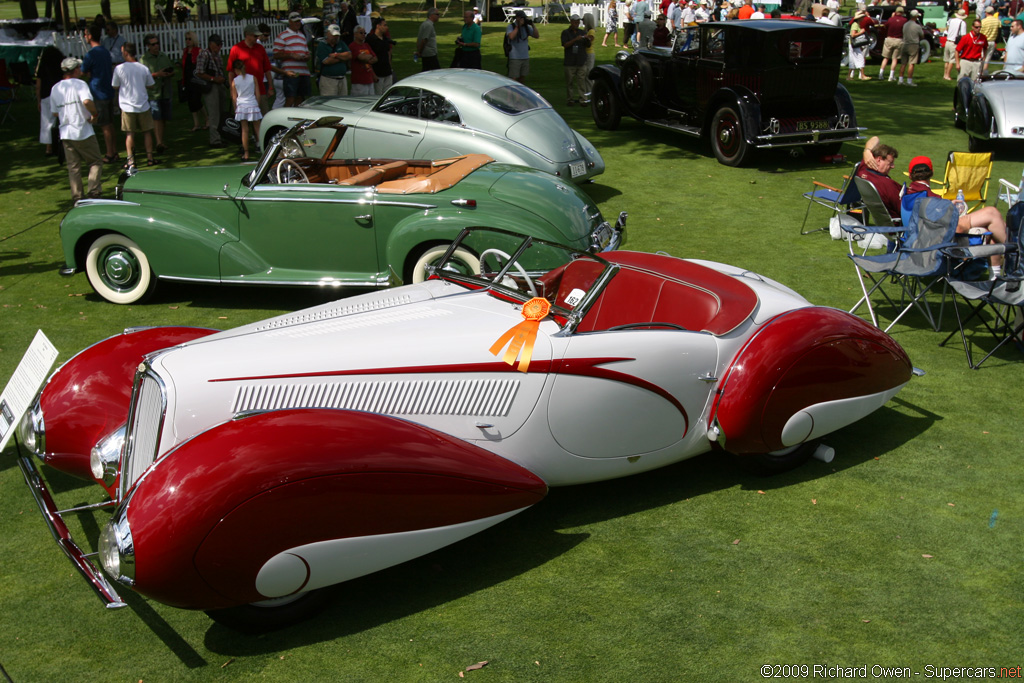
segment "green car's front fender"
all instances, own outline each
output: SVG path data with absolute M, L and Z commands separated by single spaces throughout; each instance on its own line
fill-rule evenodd
M 76 205 L 62 220 L 60 232 L 68 273 L 83 270 L 89 247 L 98 236 L 108 233 L 118 233 L 134 241 L 146 255 L 154 272 L 159 275 L 171 275 L 175 277 L 218 280 L 220 276 L 219 253 L 224 244 L 237 241 L 235 221 L 228 227 L 210 218 L 221 212 L 211 211 L 205 214 L 179 206 L 172 210 L 159 207 L 145 206 L 129 201 L 103 200 L 85 200 Z

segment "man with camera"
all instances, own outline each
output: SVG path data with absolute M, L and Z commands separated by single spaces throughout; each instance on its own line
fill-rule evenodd
M 529 38 L 539 39 L 539 33 L 532 19 L 526 15 L 524 11 L 519 10 L 515 12 L 513 21 L 506 30 L 506 38 L 509 46 L 508 55 L 508 76 L 524 84 L 524 79 L 529 73 Z

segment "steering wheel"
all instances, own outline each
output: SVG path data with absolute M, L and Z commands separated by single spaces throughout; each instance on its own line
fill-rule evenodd
M 992 74 L 991 77 L 992 80 L 1011 80 L 1015 79 L 1015 73 L 1005 70 L 1001 70 Z
M 482 252 L 479 259 L 480 271 L 482 273 L 486 272 L 486 257 L 492 254 L 507 261 L 511 261 L 511 257 L 500 249 L 492 248 Z M 520 263 L 516 261 L 513 265 L 525 282 L 532 297 L 537 297 L 537 291 L 534 283 Z M 508 285 L 503 282 L 502 284 Z
M 297 162 L 291 159 L 284 159 L 279 162 L 276 170 L 277 180 L 278 184 L 291 183 L 308 183 L 310 182 L 305 172 Z

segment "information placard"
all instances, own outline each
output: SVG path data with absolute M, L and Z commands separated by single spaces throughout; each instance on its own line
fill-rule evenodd
M 50 369 L 59 353 L 41 330 L 39 330 L 0 396 L 0 451 L 5 447 L 16 427 L 48 375 Z

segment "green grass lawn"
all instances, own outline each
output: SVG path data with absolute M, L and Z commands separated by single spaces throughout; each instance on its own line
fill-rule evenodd
M 954 321 L 948 309 L 941 336 L 911 313 L 892 332 L 925 374 L 874 415 L 825 439 L 838 452 L 832 465 L 814 461 L 782 477 L 756 478 L 724 456 L 712 454 L 627 480 L 553 490 L 541 504 L 482 534 L 423 558 L 338 587 L 325 613 L 295 628 L 257 638 L 241 636 L 214 624 L 202 613 L 181 611 L 129 595 L 130 609 L 105 611 L 47 534 L 8 447 L 0 460 L 0 664 L 12 681 L 266 680 L 451 681 L 474 662 L 490 663 L 464 677 L 479 681 L 753 681 L 766 663 L 862 667 L 908 667 L 926 677 L 929 667 L 1016 667 L 1024 651 L 1022 407 L 1024 403 L 1024 357 L 1009 347 L 972 372 L 957 341 L 937 346 Z M 629 210 L 627 248 L 722 261 L 755 270 L 791 286 L 817 304 L 849 309 L 860 294 L 844 245 L 823 234 L 798 235 L 812 179 L 837 184 L 861 151 L 847 144 L 847 163 L 835 165 L 779 152 L 762 154 L 748 169 L 723 168 L 700 143 L 627 121 L 614 133 L 595 129 L 587 108 L 566 109 L 557 26 L 541 26 L 528 81 L 602 150 L 608 171 L 586 187 L 608 218 Z M 128 326 L 173 324 L 231 327 L 330 299 L 328 292 L 165 285 L 147 305 L 113 306 L 93 294 L 83 274 L 64 280 L 58 224 L 69 207 L 67 176 L 36 143 L 37 115 L 28 88 L 21 88 L 13 122 L 4 123 L 0 186 L 0 381 L 6 382 L 38 328 L 45 331 L 66 361 L 75 352 Z M 941 160 L 950 149 L 966 150 L 966 136 L 951 125 L 952 88 L 934 62 L 919 68 L 920 88 L 910 89 L 876 81 L 850 84 L 861 124 L 901 151 L 898 171 L 917 153 Z M 183 105 L 176 105 L 166 166 L 236 162 L 235 150 L 208 150 Z M 59 475 L 50 478 L 60 506 L 99 501 L 99 490 Z M 409 75 L 416 20 L 394 20 L 399 75 Z M 998 149 L 994 177 L 1020 178 L 1024 149 Z M 486 25 L 484 66 L 503 70 L 499 23 Z M 83 516 L 72 530 L 93 544 L 106 515 Z M 442 21 L 442 60 L 450 57 L 458 21 Z M 105 177 L 105 194 L 111 197 L 117 174 Z M 599 62 L 611 60 L 614 50 L 597 48 Z

